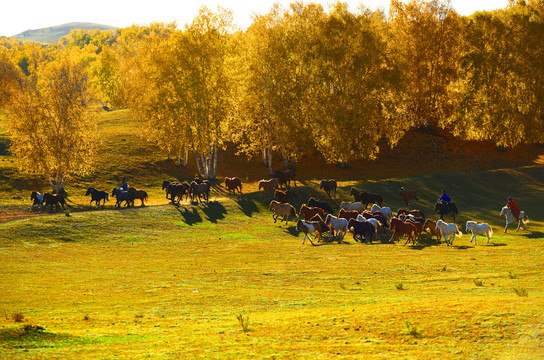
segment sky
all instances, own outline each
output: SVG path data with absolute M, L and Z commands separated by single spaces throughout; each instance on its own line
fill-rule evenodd
M 89 1 L 67 0 L 28 0 L 22 1 L 2 0 L 0 7 L 0 36 L 12 36 L 27 30 L 54 26 L 72 22 L 88 22 L 119 27 L 127 27 L 135 24 L 140 25 L 146 25 L 155 22 L 171 23 L 176 21 L 180 28 L 193 20 L 201 6 L 207 6 L 213 10 L 220 6 L 232 10 L 235 24 L 244 29 L 250 25 L 252 14 L 267 14 L 275 1 L 287 8 L 292 1 L 286 0 L 147 0 L 95 0 Z M 478 10 L 490 10 L 507 7 L 508 0 L 452 0 L 452 6 L 460 15 L 469 15 Z M 372 10 L 379 8 L 387 10 L 390 0 L 343 0 L 349 4 L 350 10 L 355 11 L 361 3 Z M 335 1 L 325 0 L 304 0 L 305 3 L 311 2 L 323 4 L 325 9 Z

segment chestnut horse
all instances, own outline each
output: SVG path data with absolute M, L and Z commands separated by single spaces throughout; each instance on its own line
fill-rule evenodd
M 405 222 L 397 218 L 391 219 L 390 227 L 393 231 L 392 238 L 388 241 L 391 242 L 395 240 L 399 240 L 399 235 L 406 235 L 407 239 L 405 245 L 411 240 L 414 245 L 416 244 L 416 240 L 417 228 L 413 223 L 409 222 Z
M 380 207 L 383 206 L 383 199 L 381 195 L 374 193 L 370 193 L 366 191 L 361 191 L 357 189 L 354 187 L 352 187 L 350 193 L 354 198 L 355 202 L 361 202 L 363 205 L 365 210 L 369 204 L 373 204 L 374 203 L 379 204 Z
M 272 200 L 269 206 L 269 210 L 273 210 L 274 212 L 273 216 L 274 222 L 275 224 L 279 216 L 283 216 L 283 219 L 279 222 L 283 221 L 288 222 L 289 218 L 289 216 L 293 216 L 296 219 L 298 216 L 294 207 L 291 205 L 287 203 L 280 203 L 274 200 Z
M 273 190 L 278 188 L 279 182 L 277 178 L 271 178 L 273 179 L 265 180 L 261 180 L 260 179 L 258 188 L 260 191 L 261 187 L 265 192 L 269 193 Z
M 226 177 L 225 180 L 225 187 L 227 188 L 229 195 L 230 198 L 231 194 L 231 190 L 235 195 L 238 188 L 239 193 L 242 194 L 242 181 L 237 177 Z
M 318 207 L 309 207 L 305 204 L 303 204 L 300 209 L 300 213 L 304 218 L 307 221 L 311 220 L 315 215 L 319 215 L 321 218 L 325 217 L 325 211 L 322 209 Z

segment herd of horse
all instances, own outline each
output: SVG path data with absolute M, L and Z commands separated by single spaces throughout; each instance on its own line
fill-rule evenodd
M 258 188 L 266 193 L 273 193 L 273 198 L 268 207 L 273 213 L 274 223 L 281 217 L 280 222 L 288 223 L 290 217 L 297 220 L 296 230 L 304 232 L 303 245 L 307 237 L 313 245 L 313 240 L 325 241 L 323 234 L 328 234 L 327 240 L 341 243 L 348 232 L 352 233 L 355 241 L 368 242 L 376 241 L 378 233 L 392 232 L 389 242 L 398 241 L 403 236 L 414 245 L 419 241 L 423 232 L 428 233 L 430 241 L 433 237 L 440 244 L 442 237 L 447 245 L 452 245 L 455 237 L 462 236 L 456 224 L 444 222 L 444 216 L 449 215 L 455 220 L 458 210 L 454 202 L 445 203 L 437 201 L 433 211 L 440 216 L 438 220 L 428 219 L 421 210 L 414 209 L 418 200 L 416 191 L 401 187 L 399 195 L 412 210 L 398 209 L 395 216 L 390 208 L 383 206 L 384 200 L 380 194 L 372 193 L 352 187 L 349 193 L 353 198 L 353 202 L 344 201 L 339 204 L 338 216 L 334 215 L 332 207 L 328 202 L 311 197 L 300 208 L 298 213 L 292 204 L 297 197 L 296 192 L 291 189 L 291 180 L 296 188 L 295 172 L 291 170 L 276 172 L 271 179 L 259 181 Z M 179 204 L 183 199 L 201 202 L 208 201 L 212 185 L 211 181 L 195 178 L 191 183 L 172 180 L 164 180 L 161 187 L 166 193 L 166 198 L 174 204 Z M 111 196 L 116 198 L 115 208 L 120 208 L 124 202 L 126 207 L 134 207 L 135 200 L 141 200 L 140 206 L 145 206 L 148 195 L 145 191 L 132 188 L 124 190 L 119 187 L 112 189 Z M 49 193 L 41 194 L 35 191 L 30 194 L 32 203 L 30 211 L 37 205 L 41 214 L 49 205 L 51 213 L 54 205 L 57 211 L 68 205 L 62 195 Z M 476 243 L 476 236 L 480 234 L 485 235 L 489 241 L 494 231 L 489 224 L 467 221 L 465 231 L 472 233 L 471 242 Z M 103 208 L 109 199 L 110 193 L 89 187 L 84 196 L 91 196 L 89 207 Z M 505 233 L 511 223 L 518 221 L 517 231 L 529 221 L 527 216 L 522 210 L 519 218 L 515 217 L 510 209 L 505 206 L 501 211 L 500 216 L 506 219 Z M 237 177 L 226 177 L 225 187 L 230 198 L 235 193 L 242 194 L 242 181 Z M 331 199 L 336 198 L 337 183 L 334 178 L 320 181 L 320 187 Z M 309 234 L 315 234 L 312 240 Z
M 393 216 L 391 209 L 383 206 L 383 199 L 381 195 L 369 192 L 352 187 L 349 194 L 353 197 L 353 202 L 340 202 L 338 216 L 333 215 L 332 207 L 328 202 L 318 200 L 312 197 L 299 208 L 299 215 L 290 203 L 297 196 L 289 187 L 285 190 L 278 189 L 279 183 L 278 179 L 273 178 L 268 180 L 261 180 L 258 188 L 267 191 L 274 190 L 274 196 L 269 205 L 269 210 L 273 212 L 273 217 L 275 224 L 280 216 L 287 224 L 290 218 L 297 219 L 296 230 L 304 233 L 303 244 L 307 238 L 314 245 L 313 240 L 325 241 L 323 235 L 328 233 L 328 241 L 337 241 L 341 243 L 348 232 L 352 233 L 355 241 L 370 242 L 375 241 L 379 232 L 385 233 L 388 229 L 392 234 L 388 242 L 398 241 L 402 235 L 406 238 L 405 244 L 411 241 L 414 245 L 420 240 L 422 233 L 427 232 L 431 241 L 434 236 L 436 241 L 440 244 L 442 237 L 447 245 L 452 245 L 455 238 L 462 235 L 456 223 L 447 223 L 443 220 L 445 215 L 450 215 L 455 220 L 458 210 L 454 202 L 448 202 L 436 201 L 434 208 L 434 213 L 439 215 L 439 220 L 427 219 L 421 210 L 398 209 L 396 216 Z M 470 242 L 477 243 L 477 235 L 485 235 L 488 243 L 494 231 L 489 224 L 468 220 L 465 225 L 465 232 L 472 234 Z M 517 219 L 506 205 L 501 211 L 500 216 L 505 217 L 506 223 L 504 230 L 506 232 L 510 224 L 518 222 L 517 231 L 529 221 L 523 210 Z M 399 194 L 407 206 L 414 208 L 418 200 L 417 191 L 401 187 Z M 331 199 L 336 198 L 337 183 L 335 179 L 321 180 L 319 188 L 323 190 Z M 371 211 L 366 209 L 371 204 Z M 315 234 L 313 238 L 309 234 Z

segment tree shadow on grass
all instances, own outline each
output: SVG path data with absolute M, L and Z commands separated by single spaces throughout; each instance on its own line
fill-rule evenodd
M 208 220 L 213 223 L 217 223 L 218 220 L 223 219 L 225 218 L 224 214 L 228 214 L 226 209 L 222 204 L 217 201 L 212 201 L 214 202 L 209 202 L 202 204 L 202 210 L 206 215 Z
M 177 207 L 177 210 L 183 218 L 184 222 L 191 226 L 196 223 L 204 221 L 203 220 L 196 208 L 194 208 L 188 209 L 184 207 L 183 208 Z
M 253 213 L 255 213 L 259 212 L 259 210 L 253 200 L 242 198 L 237 199 L 239 200 L 235 200 L 239 208 L 246 216 L 251 217 Z

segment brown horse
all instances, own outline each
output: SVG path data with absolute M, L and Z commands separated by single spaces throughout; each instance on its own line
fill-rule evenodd
M 226 177 L 225 180 L 225 187 L 227 188 L 229 195 L 230 198 L 231 194 L 231 190 L 235 195 L 238 188 L 239 193 L 242 194 L 242 181 L 237 177 Z
M 407 215 L 405 216 L 411 215 L 415 217 L 425 219 L 425 217 L 424 213 L 420 210 L 415 209 L 413 210 L 408 210 L 400 208 L 399 208 L 397 212 L 397 217 L 399 217 L 402 215 Z
M 289 218 L 289 216 L 293 216 L 296 219 L 298 216 L 294 207 L 291 205 L 287 203 L 280 203 L 274 200 L 272 200 L 269 206 L 269 210 L 273 210 L 274 212 L 273 217 L 275 224 L 279 216 L 283 216 L 283 219 L 279 222 L 283 221 L 288 222 Z
M 50 206 L 50 213 L 52 213 L 53 205 L 57 206 L 56 207 L 56 210 L 58 213 L 59 209 L 59 204 L 60 206 L 64 210 L 65 210 L 64 205 L 67 205 L 63 196 L 59 194 L 44 193 L 43 196 L 42 208 L 40 209 L 39 213 L 42 213 L 44 209 L 48 206 Z
M 400 189 L 400 195 L 402 199 L 403 199 L 407 206 L 415 207 L 416 201 L 418 200 L 416 191 L 414 190 L 404 189 L 406 188 L 402 187 Z
M 265 192 L 269 193 L 274 190 L 278 188 L 279 184 L 279 182 L 277 178 L 271 178 L 273 179 L 265 180 L 261 180 L 260 179 L 258 188 L 259 190 L 263 189 Z
M 309 207 L 305 204 L 304 203 L 301 207 L 299 212 L 303 215 L 304 219 L 308 221 L 314 217 L 315 215 L 319 215 L 321 218 L 325 217 L 325 211 L 322 209 L 318 207 Z
M 337 183 L 335 179 L 330 179 L 328 180 L 322 180 L 320 184 L 320 189 L 324 189 L 326 193 L 327 193 L 329 197 L 333 197 L 335 198 L 336 196 Z M 331 196 L 331 192 L 334 195 L 332 196 Z
M 186 195 L 186 201 L 190 194 L 190 188 L 189 184 L 185 183 L 181 184 L 177 182 L 169 183 L 166 187 L 166 193 L 171 195 L 170 199 L 172 203 L 176 203 L 176 196 L 177 198 L 177 203 L 179 204 L 183 197 L 183 195 Z M 168 200 L 168 195 L 167 198 Z
M 436 240 L 440 244 L 442 235 L 440 231 L 436 229 L 436 221 L 435 221 L 431 219 L 427 219 L 424 224 L 423 229 L 424 231 L 429 232 L 429 240 L 431 240 L 433 236 L 436 236 Z
M 411 240 L 415 246 L 417 239 L 416 241 L 417 228 L 413 223 L 409 222 L 405 222 L 397 218 L 393 218 L 391 221 L 390 227 L 393 232 L 392 236 L 389 242 L 391 242 L 395 240 L 399 240 L 400 235 L 407 235 L 407 240 L 405 243 L 405 245 Z
M 275 189 L 274 194 L 274 200 L 276 200 L 282 203 L 288 203 L 293 202 L 296 197 L 297 197 L 295 193 L 292 191 L 288 189 L 284 191 Z
M 339 211 L 338 219 L 339 218 L 343 218 L 349 221 L 351 219 L 357 219 L 359 212 L 356 210 L 346 210 L 341 208 Z
M 141 200 L 141 205 L 139 206 L 145 206 L 144 201 L 148 199 L 148 195 L 146 191 L 142 190 L 137 190 L 134 188 L 129 188 L 127 192 L 128 193 L 128 197 L 127 206 L 133 205 L 131 206 L 135 207 L 134 202 L 137 199 Z
M 357 189 L 354 187 L 352 187 L 350 193 L 354 198 L 355 202 L 361 202 L 363 205 L 365 209 L 370 204 L 376 203 L 377 204 L 381 207 L 383 204 L 383 199 L 381 195 L 380 194 L 372 193 L 363 190 L 361 191 Z

